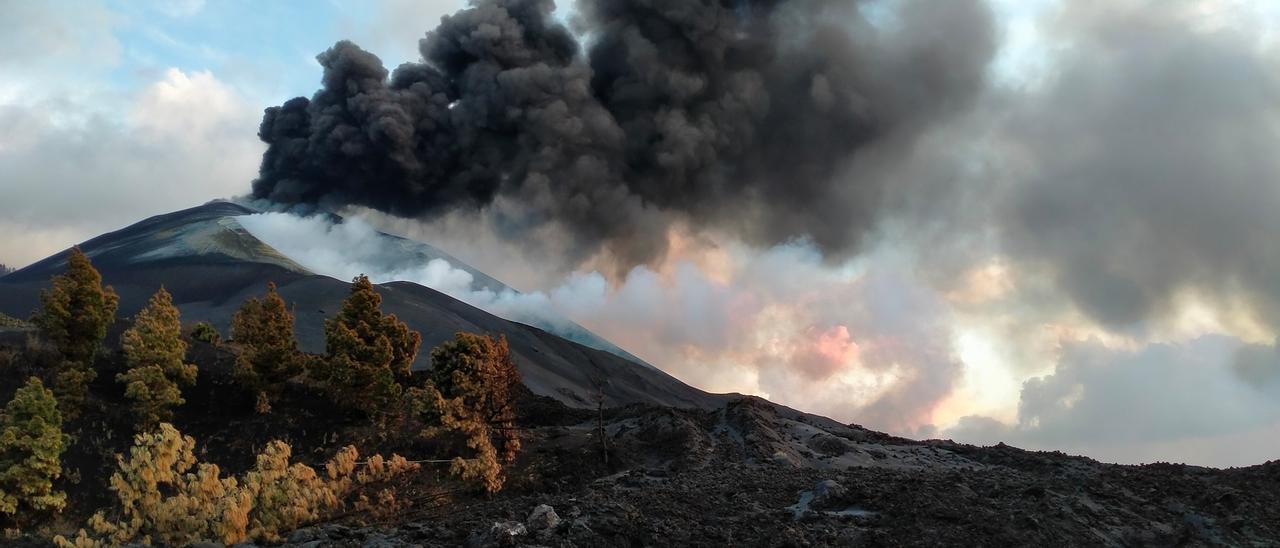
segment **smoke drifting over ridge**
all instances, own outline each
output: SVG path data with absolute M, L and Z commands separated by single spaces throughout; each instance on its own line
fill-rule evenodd
M 466 266 L 448 259 L 414 260 L 399 240 L 381 234 L 359 216 L 336 221 L 329 215 L 301 217 L 289 213 L 271 212 L 236 217 L 237 222 L 255 237 L 315 273 L 345 280 L 364 273 L 376 283 L 404 280 L 429 287 L 495 315 L 534 326 L 599 349 L 619 353 L 616 343 L 685 381 L 714 392 L 739 391 L 769 396 L 780 403 L 897 432 L 915 432 L 932 420 L 932 414 L 959 380 L 960 363 L 949 354 L 942 301 L 913 282 L 912 274 L 890 260 L 878 261 L 875 270 L 857 275 L 832 271 L 811 244 L 795 242 L 760 251 L 738 244 L 723 252 L 723 271 L 713 275 L 687 258 L 678 260 L 665 272 L 638 265 L 615 285 L 599 272 L 577 272 L 540 291 L 520 292 L 479 282 Z M 572 322 L 578 322 L 611 343 L 589 335 Z
M 424 63 L 407 63 L 389 73 L 377 57 L 344 40 L 317 57 L 324 68 L 323 86 L 311 99 L 297 98 L 267 110 L 259 134 L 268 146 L 252 195 L 285 204 L 360 205 L 404 217 L 431 218 L 453 210 L 493 207 L 499 231 L 512 237 L 553 222 L 572 240 L 570 262 L 606 251 L 622 270 L 663 256 L 670 223 L 730 231 L 761 245 L 809 237 L 824 253 L 850 252 L 875 219 L 886 178 L 862 177 L 850 163 L 861 151 L 909 149 L 922 131 L 966 107 L 981 90 L 995 41 L 989 9 L 977 0 L 945 3 L 905 2 L 883 22 L 871 25 L 852 2 L 760 0 L 581 0 L 576 23 L 587 49 L 551 15 L 555 3 L 544 0 L 482 0 L 444 20 L 419 43 Z
M 557 59 L 553 43 L 519 59 L 462 58 L 452 70 L 429 59 L 400 78 L 351 47 L 329 56 L 331 91 L 278 111 L 261 191 L 310 212 L 314 203 L 377 229 L 424 241 L 518 288 L 534 313 L 550 307 L 701 389 L 754 393 L 787 405 L 905 435 L 932 423 L 941 437 L 1077 452 L 1123 462 L 1183 459 L 1199 464 L 1253 464 L 1279 455 L 1280 311 L 1280 158 L 1280 3 L 1264 0 L 989 1 L 999 49 L 976 93 L 964 78 L 981 78 L 989 27 L 985 7 L 953 2 L 795 0 L 769 3 L 575 1 L 583 20 Z M 0 235 L 0 262 L 22 265 L 143 217 L 242 191 L 266 149 L 251 130 L 281 85 L 311 97 L 313 66 L 299 62 L 295 52 L 318 53 L 344 36 L 398 60 L 438 19 L 445 1 L 288 4 L 212 3 L 174 29 L 149 5 L 0 2 L 0 66 L 0 121 L 15 129 L 0 137 Z M 508 302 L 441 264 L 379 270 L 353 221 L 332 232 L 338 279 L 361 272 L 432 285 L 486 307 Z M 802 60 L 838 76 L 841 113 L 862 113 L 871 124 L 847 142 L 782 137 L 783 113 L 812 113 L 823 89 L 802 70 Z M 527 46 L 529 13 L 551 32 L 558 20 L 535 8 L 507 27 L 477 25 L 498 8 L 454 21 L 455 50 Z M 580 203 L 586 218 L 613 223 L 597 195 L 616 196 L 641 214 L 606 234 L 583 230 L 560 210 Z M 730 84 L 751 77 L 769 97 L 767 116 L 735 118 L 714 109 L 731 102 Z M 608 159 L 605 180 L 570 179 L 561 158 Z M 612 257 L 653 241 L 661 260 L 620 273 Z M 169 36 L 208 38 L 208 47 L 176 48 L 151 36 L 161 23 Z M 745 57 L 747 38 L 775 49 L 775 61 Z M 302 230 L 290 254 L 316 253 L 318 238 Z M 770 145 L 790 152 L 802 146 L 793 165 L 760 154 Z M 278 33 L 282 16 L 316 24 L 304 32 Z M 462 180 L 460 166 L 491 177 L 489 189 Z M 831 177 L 799 177 L 813 154 Z M 538 129 L 533 116 L 566 123 L 564 134 Z M 832 35 L 849 47 L 811 47 Z M 812 240 L 760 245 L 808 232 Z M 689 81 L 704 86 L 689 96 L 675 92 Z M 1099 439 L 1097 424 L 1125 435 Z M 701 39 L 728 28 L 719 46 Z M 525 174 L 557 174 L 535 186 Z M 591 53 L 631 48 L 611 59 Z

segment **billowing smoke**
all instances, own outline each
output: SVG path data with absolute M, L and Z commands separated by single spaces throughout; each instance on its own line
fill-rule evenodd
M 1262 46 L 1251 33 L 1199 30 L 1177 3 L 1153 3 L 1120 10 L 1093 5 L 1072 7 L 1063 24 L 1074 40 L 1072 51 L 1059 62 L 1060 70 L 1041 93 L 1027 95 L 1010 113 L 1007 156 L 1026 159 L 1003 216 L 1006 247 L 1013 254 L 1048 268 L 1060 288 L 1091 316 L 1106 325 L 1122 327 L 1171 313 L 1187 294 L 1251 309 L 1272 326 L 1280 326 L 1280 295 L 1276 292 L 1280 258 L 1272 251 L 1280 217 L 1274 214 L 1280 201 L 1280 161 L 1270 152 L 1278 136 L 1276 50 Z
M 366 274 L 373 282 L 410 281 L 436 290 L 501 317 L 537 326 L 561 336 L 587 343 L 578 336 L 580 329 L 554 311 L 543 293 L 521 293 L 488 279 L 479 280 L 472 271 L 453 264 L 444 257 L 423 261 L 406 251 L 405 243 L 381 234 L 357 217 L 336 223 L 327 216 L 300 217 L 289 213 L 271 212 L 238 217 L 237 221 L 253 235 L 298 263 L 314 272 L 345 280 Z
M 375 282 L 409 281 L 430 287 L 496 315 L 535 326 L 604 350 L 627 355 L 623 350 L 587 333 L 577 323 L 702 389 L 723 392 L 735 391 L 764 395 L 788 405 L 900 433 L 910 433 L 927 424 L 958 379 L 960 365 L 948 352 L 943 303 L 936 296 L 914 284 L 910 273 L 886 260 L 868 273 L 833 272 L 809 243 L 790 243 L 763 250 L 738 246 L 719 252 L 721 268 L 709 269 L 686 256 L 659 270 L 639 265 L 615 283 L 598 272 L 577 272 L 542 290 L 521 293 L 502 286 L 449 257 L 417 261 L 405 246 L 422 246 L 381 234 L 357 216 L 337 223 L 328 215 L 304 217 L 276 212 L 237 217 L 237 221 L 257 238 L 312 271 L 344 280 L 365 273 Z
M 447 17 L 419 43 L 424 62 L 403 64 L 389 74 L 377 57 L 344 40 L 317 57 L 324 69 L 323 86 L 311 99 L 297 98 L 266 111 L 259 134 L 268 145 L 252 194 L 283 204 L 360 205 L 404 217 L 427 219 L 458 209 L 491 209 L 499 230 L 510 238 L 523 237 L 533 228 L 556 223 L 571 240 L 569 262 L 605 252 L 621 271 L 663 256 L 671 223 L 728 231 L 759 245 L 806 237 L 828 255 L 851 251 L 875 220 L 887 177 L 860 177 L 855 159 L 863 152 L 908 151 L 923 131 L 967 106 L 981 89 L 994 44 L 991 15 L 981 0 L 939 3 L 908 0 L 870 20 L 855 2 L 828 0 L 580 0 L 575 25 L 587 47 L 553 17 L 550 0 L 478 0 L 469 8 Z

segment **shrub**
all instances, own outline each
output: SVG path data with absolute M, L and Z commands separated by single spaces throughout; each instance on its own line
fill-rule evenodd
M 0 515 L 14 516 L 21 507 L 37 511 L 60 511 L 65 505 L 65 493 L 53 492 L 52 481 L 61 475 L 61 455 L 69 440 L 62 430 L 62 420 L 53 393 L 45 388 L 38 378 L 32 377 L 17 391 L 0 416 Z
M 140 431 L 144 430 L 172 417 L 172 407 L 183 404 L 179 385 L 188 386 L 195 384 L 197 373 L 196 365 L 184 363 L 186 344 L 182 339 L 180 317 L 169 293 L 162 287 L 152 297 L 147 307 L 138 314 L 133 325 L 122 335 L 122 345 L 130 370 L 117 375 L 117 381 L 126 384 L 126 396 L 132 400 L 132 405 Z
M 421 341 L 420 334 L 411 330 L 393 315 L 384 315 L 380 309 L 381 298 L 367 277 L 362 275 L 353 280 L 351 292 L 338 315 L 325 322 L 326 357 L 315 369 L 316 378 L 327 384 L 335 401 L 362 411 L 371 416 L 384 414 L 396 404 L 402 393 L 401 382 L 409 378 L 411 365 L 416 357 Z
M 515 425 L 514 398 L 520 386 L 520 377 L 510 353 L 506 339 L 459 332 L 453 341 L 444 343 L 432 351 L 432 380 L 424 392 L 428 407 L 439 421 L 438 425 L 427 429 L 423 434 L 430 436 L 443 431 L 459 433 L 466 437 L 468 446 L 475 451 L 475 457 L 469 458 L 455 457 L 451 470 L 466 480 L 480 480 L 487 492 L 499 491 L 504 483 L 502 465 L 513 462 L 520 448 L 520 440 Z
M 192 328 L 190 336 L 194 340 L 215 346 L 221 345 L 221 335 L 213 325 L 206 321 L 196 322 Z
M 324 476 L 304 464 L 290 463 L 291 449 L 288 444 L 274 440 L 257 457 L 254 467 L 240 478 L 222 478 L 216 465 L 198 462 L 193 453 L 194 440 L 163 423 L 156 432 L 137 434 L 129 459 L 117 455 L 119 469 L 110 480 L 119 505 L 111 519 L 106 512 L 97 512 L 89 521 L 90 529 L 102 538 L 93 538 L 83 528 L 75 539 L 54 538 L 59 546 L 94 546 L 138 542 L 180 546 L 195 542 L 215 542 L 228 545 L 245 542 L 279 542 L 283 533 L 320 518 L 340 505 L 358 486 L 383 481 L 417 471 L 419 466 L 396 456 L 386 461 L 375 454 L 364 469 L 358 470 L 358 454 L 354 447 L 345 447 L 325 467 Z
M 307 358 L 299 351 L 294 332 L 294 318 L 272 282 L 264 299 L 251 298 L 246 301 L 233 317 L 231 328 L 232 339 L 240 346 L 240 353 L 237 358 L 235 373 L 237 378 L 248 387 L 258 393 L 255 407 L 262 413 L 270 409 L 270 399 L 276 397 L 285 383 L 303 372 Z
M 31 327 L 29 323 L 13 317 L 0 313 L 0 328 L 24 328 Z
M 112 288 L 102 286 L 102 278 L 89 259 L 76 247 L 69 252 L 67 273 L 53 277 L 51 289 L 40 293 L 41 308 L 31 319 L 42 335 L 56 347 L 63 357 L 59 378 L 54 387 L 64 413 L 73 414 L 77 412 L 79 403 L 84 400 L 88 385 L 97 375 L 91 366 L 109 325 L 114 321 L 119 299 Z
M 109 521 L 101 511 L 90 519 L 90 524 L 97 533 L 104 535 L 114 544 L 140 540 L 144 543 L 156 542 L 167 545 L 181 545 L 194 540 L 226 541 L 243 533 L 238 501 L 227 496 L 236 487 L 233 479 L 221 479 L 216 465 L 205 464 L 198 466 L 193 451 L 194 439 L 182 435 L 169 424 L 161 424 L 157 431 L 137 435 L 128 460 L 117 454 L 118 471 L 110 477 L 110 487 L 121 504 L 122 521 Z M 196 474 L 188 474 L 195 467 Z

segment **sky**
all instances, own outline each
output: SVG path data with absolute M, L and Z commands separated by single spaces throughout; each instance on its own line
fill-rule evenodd
M 761 395 L 790 406 L 902 435 L 1060 450 L 1123 463 L 1171 461 L 1218 466 L 1249 465 L 1280 457 L 1280 214 L 1280 34 L 1280 7 L 1264 0 L 964 1 L 972 28 L 921 17 L 918 0 L 863 2 L 849 23 L 863 22 L 877 38 L 857 43 L 901 81 L 933 76 L 911 70 L 931 62 L 957 68 L 932 87 L 886 87 L 888 95 L 864 94 L 867 102 L 888 101 L 901 130 L 842 161 L 818 203 L 746 218 L 755 224 L 680 216 L 648 235 L 662 244 L 642 260 L 620 263 L 608 246 L 583 252 L 569 225 L 553 223 L 515 240 L 494 221 L 515 205 L 501 198 L 483 210 L 403 217 L 352 204 L 339 212 L 369 226 L 435 244 L 696 387 Z M 0 1 L 0 226 L 0 262 L 17 267 L 151 215 L 248 193 L 267 147 L 257 136 L 264 109 L 316 91 L 324 74 L 315 56 L 345 38 L 376 54 L 388 68 L 419 59 L 418 41 L 461 1 Z M 968 57 L 894 57 L 934 36 L 971 44 Z M 805 227 L 784 238 L 760 236 L 767 229 Z M 419 276 L 430 285 L 458 279 L 438 272 Z M 562 3 L 556 18 L 571 22 L 576 6 Z M 942 85 L 964 92 L 928 95 Z

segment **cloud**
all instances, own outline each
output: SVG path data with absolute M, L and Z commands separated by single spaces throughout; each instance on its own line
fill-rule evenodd
M 77 96 L 49 95 L 18 104 L 0 104 L 0 125 L 8 129 L 0 138 L 0 215 L 8 226 L 35 227 L 40 239 L 6 238 L 0 244 L 0 257 L 7 263 L 26 264 L 83 239 L 155 214 L 238 193 L 255 171 L 263 147 L 252 138 L 258 111 L 209 72 L 185 72 L 172 68 L 133 95 L 95 89 Z
M 1280 338 L 1273 345 L 1261 345 L 1255 344 L 1242 346 L 1237 352 L 1233 360 L 1232 367 L 1235 373 L 1246 383 L 1257 386 L 1280 384 Z
M 434 245 L 482 271 L 499 277 L 506 284 L 521 290 L 535 290 L 553 287 L 576 269 L 557 259 L 562 256 L 560 247 L 566 240 L 552 227 L 530 232 L 519 242 L 499 235 L 488 215 L 492 212 L 455 211 L 430 221 L 397 217 L 363 207 L 347 207 L 336 212 L 346 218 L 360 218 L 378 230 Z M 581 265 L 585 270 L 591 270 L 590 265 Z
M 943 301 L 911 275 L 910 268 L 881 256 L 858 271 L 831 268 L 812 244 L 797 242 L 760 250 L 740 243 L 695 245 L 673 255 L 661 267 L 636 267 L 616 281 L 597 271 L 573 274 L 564 282 L 546 291 L 549 305 L 597 333 L 685 381 L 708 390 L 753 393 L 806 410 L 905 434 L 937 419 L 933 415 L 959 376 L 961 365 L 954 356 Z
M 1038 10 L 1034 42 L 1022 39 L 1017 59 L 1005 59 L 1002 66 L 1034 67 L 1033 73 L 998 79 L 972 112 L 937 137 L 972 154 L 948 183 L 902 194 L 897 222 L 926 277 L 946 295 L 953 325 L 964 337 L 965 374 L 944 407 L 963 408 L 1016 382 L 1016 410 L 979 412 L 942 424 L 944 436 L 972 442 L 1005 442 L 1041 449 L 1059 449 L 1120 462 L 1179 460 L 1218 466 L 1252 464 L 1275 457 L 1280 420 L 1275 378 L 1280 377 L 1280 360 L 1273 344 L 1280 323 L 1280 258 L 1270 237 L 1280 229 L 1273 213 L 1280 205 L 1280 160 L 1269 151 L 1280 136 L 1279 53 L 1273 24 L 1280 13 L 1262 3 L 1132 1 L 1109 3 L 1067 2 Z
M 238 217 L 240 224 L 257 238 L 311 271 L 343 280 L 349 280 L 359 275 L 367 275 L 373 282 L 410 281 L 436 290 L 501 317 L 533 325 L 572 339 L 576 338 L 575 326 L 557 313 L 545 293 L 520 293 L 508 288 L 496 287 L 480 279 L 483 274 L 452 263 L 446 258 L 427 258 L 419 254 L 415 244 L 383 236 L 361 218 L 351 218 L 335 224 L 328 215 L 300 216 L 291 213 L 269 212 Z
M 84 85 L 84 77 L 99 74 L 99 70 L 113 66 L 121 55 L 121 46 L 112 32 L 123 22 L 100 1 L 90 0 L 84 2 L 0 2 L 0 69 L 5 75 L 4 82 L 0 82 L 0 104 L 18 99 L 17 88 L 28 92 L 33 87 L 64 88 Z M 76 66 L 76 71 L 63 70 L 68 65 Z
M 1096 340 L 1066 345 L 1054 373 L 1030 379 L 1023 385 L 1016 423 L 1009 425 L 984 417 L 967 417 L 941 435 L 978 443 L 1005 442 L 1038 449 L 1074 448 L 1100 459 L 1129 463 L 1160 459 L 1183 460 L 1195 464 L 1228 465 L 1254 464 L 1273 457 L 1280 444 L 1273 440 L 1248 438 L 1249 433 L 1280 429 L 1280 356 L 1274 346 L 1249 345 L 1226 336 L 1205 336 L 1181 344 L 1153 344 L 1134 349 L 1112 349 Z M 1268 372 L 1261 379 L 1237 375 L 1234 369 L 1243 357 L 1254 367 Z M 1228 439 L 1243 439 L 1231 457 L 1215 445 Z M 1150 448 L 1178 449 L 1154 456 Z
M 205 0 L 163 0 L 155 4 L 156 9 L 162 13 L 170 17 L 179 18 L 191 17 L 201 12 L 204 8 L 206 3 Z
M 1280 157 L 1272 152 L 1280 135 L 1280 55 L 1247 26 L 1208 24 L 1188 2 L 1128 2 L 1118 4 L 1070 3 L 1049 29 L 1064 48 L 1044 88 L 1015 98 L 1001 126 L 1001 159 L 1014 183 L 1002 198 L 998 221 L 1005 250 L 1031 269 L 1041 269 L 1088 315 L 1107 326 L 1121 328 L 1176 312 L 1177 299 L 1187 293 L 1201 296 L 1224 308 L 1247 301 L 1241 312 L 1258 315 L 1274 327 L 1280 319 L 1280 253 L 1274 252 L 1274 236 L 1280 229 L 1280 185 Z
M 993 30 L 977 0 L 948 8 L 975 16 L 956 21 L 923 2 L 901 2 L 863 18 L 833 19 L 858 27 L 854 66 L 874 77 L 846 87 L 828 77 L 785 92 L 815 106 L 862 93 L 895 129 L 841 162 L 835 175 L 816 184 L 787 162 L 768 161 L 781 187 L 727 177 L 706 188 L 709 194 L 751 186 L 770 208 L 725 206 L 725 216 L 702 223 L 676 217 L 634 231 L 662 249 L 639 268 L 617 269 L 608 249 L 585 254 L 567 227 L 521 218 L 531 203 L 568 188 L 555 179 L 477 210 L 451 211 L 429 221 L 398 218 L 353 206 L 337 212 L 352 220 L 324 238 L 335 249 L 307 247 L 321 225 L 300 227 L 294 252 L 342 279 L 366 270 L 380 279 L 413 279 L 511 318 L 535 321 L 548 310 L 577 321 L 700 388 L 757 393 L 800 408 L 901 433 L 924 432 L 931 423 L 963 441 L 1006 441 L 1127 461 L 1181 459 L 1212 464 L 1244 464 L 1275 456 L 1280 429 L 1275 420 L 1280 263 L 1273 236 L 1280 232 L 1280 156 L 1272 153 L 1280 133 L 1280 11 L 1271 2 L 1133 0 L 1078 2 L 992 0 Z M 258 106 L 237 91 L 258 87 L 274 100 L 316 74 L 232 51 L 217 73 L 160 63 L 121 32 L 154 32 L 93 2 L 0 2 L 0 235 L 0 262 L 20 265 L 145 216 L 243 192 L 259 167 Z M 377 52 L 392 65 L 419 58 L 418 39 L 461 1 L 391 2 L 370 5 L 338 2 L 306 14 Z M 388 266 L 387 258 L 358 245 L 377 228 L 434 244 L 525 293 L 485 292 L 474 274 L 446 262 Z M 661 120 L 672 139 L 655 148 L 665 165 L 698 172 L 699 118 L 669 114 Z M 282 32 L 264 47 L 310 68 L 316 45 Z M 640 84 L 674 93 L 684 79 Z M 645 180 L 658 199 L 671 178 Z M 189 20 L 215 21 L 212 3 Z M 268 21 L 294 13 L 283 8 L 264 12 Z M 669 69 L 668 59 L 631 59 Z M 1002 40 L 993 58 L 986 39 Z
M 393 66 L 406 62 L 418 61 L 421 57 L 418 48 L 418 41 L 425 36 L 426 31 L 439 25 L 442 16 L 453 13 L 467 6 L 466 0 L 387 0 L 373 3 L 362 1 L 340 0 L 334 3 L 342 15 L 336 23 L 339 32 L 343 37 L 361 44 L 376 52 Z
M 864 273 L 834 272 L 810 243 L 793 243 L 761 251 L 739 244 L 719 250 L 694 247 L 659 268 L 636 267 L 616 281 L 597 271 L 571 272 L 545 289 L 521 293 L 488 289 L 461 265 L 444 259 L 413 260 L 396 240 L 381 238 L 369 223 L 355 216 L 337 225 L 322 216 L 300 217 L 285 213 L 269 213 L 240 217 L 241 224 L 258 238 L 313 271 L 342 279 L 365 273 L 376 282 L 406 280 L 428 286 L 499 316 L 563 332 L 569 329 L 566 317 L 672 374 L 707 390 L 758 393 L 785 404 L 906 434 L 934 420 L 933 412 L 958 377 L 961 364 L 954 358 L 939 298 L 911 281 L 906 271 L 882 265 Z M 698 263 L 718 256 L 719 269 Z

